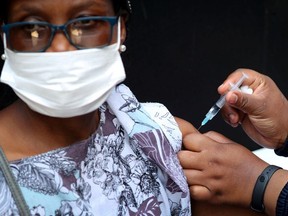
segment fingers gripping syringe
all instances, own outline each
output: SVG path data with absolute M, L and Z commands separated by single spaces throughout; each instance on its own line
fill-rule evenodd
M 225 103 L 225 98 L 226 94 L 224 95 L 222 95 L 214 105 L 213 105 L 205 116 L 204 120 L 202 121 L 201 125 L 198 129 L 198 130 L 203 126 L 217 114 L 224 105 Z M 229 91 L 237 90 L 242 84 L 245 79 L 249 77 L 247 75 L 243 73 L 242 77 L 234 84 L 231 84 L 231 89 Z

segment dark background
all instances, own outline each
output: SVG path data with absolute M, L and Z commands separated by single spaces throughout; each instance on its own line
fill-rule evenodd
M 288 68 L 288 0 L 216 0 L 133 0 L 133 15 L 127 42 L 127 50 L 123 57 L 127 72 L 126 84 L 132 89 L 140 101 L 154 101 L 164 103 L 174 115 L 189 120 L 197 129 L 207 112 L 219 97 L 217 88 L 231 72 L 238 68 L 250 68 L 268 75 L 273 78 L 287 98 L 288 90 L 287 86 Z M 246 136 L 240 127 L 233 129 L 224 122 L 219 114 L 200 130 L 203 132 L 213 130 L 223 133 L 228 137 L 246 146 L 252 151 L 259 147 Z
M 176 116 L 181 117 L 189 121 L 197 128 L 207 112 L 219 97 L 216 89 L 230 73 L 238 68 L 250 68 L 268 75 L 273 78 L 287 98 L 288 90 L 287 86 L 288 68 L 288 0 L 132 0 L 133 11 L 127 43 L 127 51 L 122 55 L 127 73 L 126 84 L 132 89 L 139 101 L 158 102 L 163 103 Z M 243 132 L 241 127 L 234 129 L 227 125 L 219 114 L 200 130 L 204 132 L 212 129 L 219 132 L 253 150 L 259 148 Z M 0 108 L 5 106 L 14 100 L 13 94 L 2 85 L 0 89 Z

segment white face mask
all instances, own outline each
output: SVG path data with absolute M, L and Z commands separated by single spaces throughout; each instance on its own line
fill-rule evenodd
M 10 50 L 6 47 L 5 36 L 4 39 L 6 60 L 1 75 L 1 82 L 5 83 L 12 87 L 15 92 L 32 110 L 48 116 L 66 118 L 82 115 L 93 111 L 100 107 L 105 101 L 114 87 L 125 79 L 125 72 L 119 51 L 120 39 L 120 21 L 118 24 L 118 39 L 117 43 L 103 48 L 97 48 L 63 52 L 24 53 L 17 53 Z

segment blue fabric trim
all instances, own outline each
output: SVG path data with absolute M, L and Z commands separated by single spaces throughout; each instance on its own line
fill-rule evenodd
M 275 153 L 279 156 L 281 156 L 288 157 L 288 139 L 286 139 L 286 140 L 282 147 L 274 150 Z

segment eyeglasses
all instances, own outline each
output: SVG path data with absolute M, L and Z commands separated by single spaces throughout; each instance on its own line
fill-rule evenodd
M 63 31 L 66 37 L 71 44 L 78 49 L 85 49 L 90 48 L 103 47 L 109 45 L 111 42 L 113 34 L 113 26 L 118 22 L 118 17 L 107 17 L 94 16 L 90 17 L 83 17 L 75 19 L 69 21 L 63 25 L 54 25 L 50 23 L 46 22 L 19 22 L 3 25 L 1 30 L 5 33 L 7 41 L 7 45 L 11 50 L 21 52 L 42 52 L 46 50 L 50 46 L 57 31 Z

